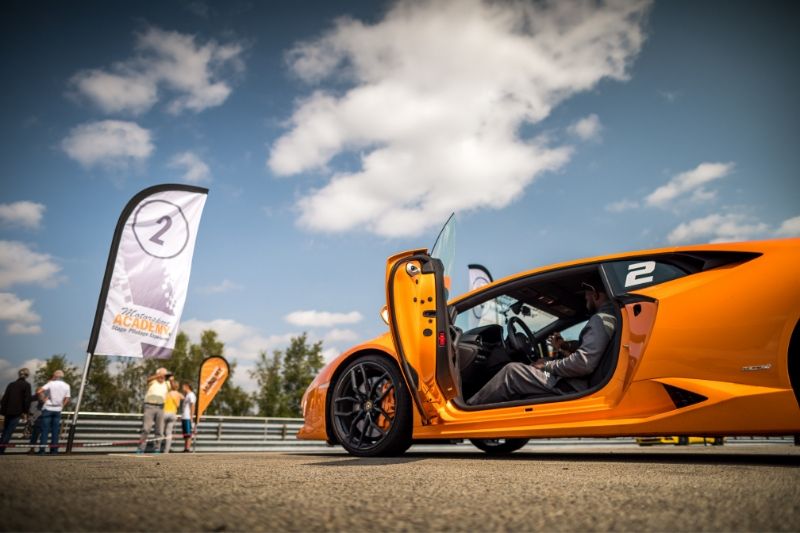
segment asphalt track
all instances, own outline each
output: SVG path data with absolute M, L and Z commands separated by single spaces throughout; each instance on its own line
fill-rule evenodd
M 250 530 L 287 531 L 331 530 L 338 531 L 532 531 L 662 531 L 671 530 L 752 531 L 800 531 L 800 448 L 789 445 L 664 448 L 601 446 L 529 447 L 506 458 L 491 458 L 466 445 L 444 448 L 416 447 L 402 457 L 386 459 L 358 459 L 335 450 L 294 453 L 179 454 L 154 456 L 116 455 L 81 455 L 52 457 L 0 456 L 0 531 L 84 530 L 103 531 L 227 531 Z

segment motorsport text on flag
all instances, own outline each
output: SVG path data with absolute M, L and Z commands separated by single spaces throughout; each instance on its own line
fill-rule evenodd
M 198 227 L 207 196 L 208 189 L 184 185 L 160 185 L 140 191 L 127 205 L 121 215 L 115 231 L 88 349 L 89 354 L 154 358 L 168 358 L 172 354 L 186 297 Z
M 220 356 L 212 356 L 205 359 L 201 364 L 197 392 L 197 406 L 195 414 L 195 427 L 208 406 L 219 391 L 229 375 L 229 366 L 226 360 Z

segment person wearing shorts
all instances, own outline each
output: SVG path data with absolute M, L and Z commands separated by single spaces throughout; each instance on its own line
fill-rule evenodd
M 196 401 L 196 396 L 192 389 L 191 383 L 183 382 L 182 387 L 184 398 L 182 404 L 181 417 L 182 429 L 185 445 L 183 452 L 186 453 L 191 452 L 192 442 L 192 415 L 194 412 Z

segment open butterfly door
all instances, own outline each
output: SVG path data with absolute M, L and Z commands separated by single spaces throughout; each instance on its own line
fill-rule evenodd
M 387 260 L 386 287 L 389 324 L 402 371 L 423 424 L 429 424 L 437 417 L 438 408 L 443 407 L 446 402 L 459 394 L 458 375 L 455 353 L 455 330 L 452 326 L 447 306 L 449 284 L 447 274 L 451 268 L 454 255 L 454 218 L 450 216 L 430 254 L 423 250 L 414 250 L 395 255 Z

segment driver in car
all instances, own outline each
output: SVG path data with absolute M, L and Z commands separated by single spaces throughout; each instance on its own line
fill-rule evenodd
M 581 284 L 583 290 L 587 309 L 592 315 L 580 333 L 577 348 L 573 351 L 568 348 L 569 344 L 557 332 L 548 339 L 555 350 L 556 358 L 549 360 L 540 359 L 531 364 L 513 362 L 506 365 L 474 395 L 467 402 L 471 405 L 493 404 L 537 395 L 558 395 L 585 390 L 589 387 L 588 378 L 598 366 L 609 343 L 613 338 L 616 322 L 613 306 L 604 290 L 585 282 Z

